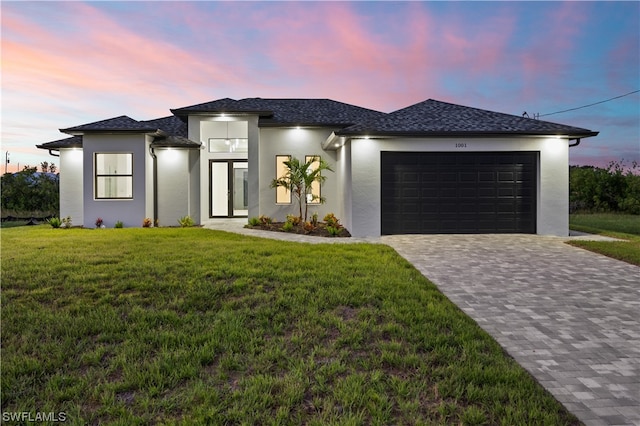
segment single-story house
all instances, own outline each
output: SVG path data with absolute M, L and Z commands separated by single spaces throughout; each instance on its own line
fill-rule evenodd
M 177 219 L 188 215 L 198 224 L 218 218 L 266 216 L 281 220 L 298 210 L 288 191 L 270 186 L 273 179 L 285 173 L 284 162 L 293 157 L 303 160 L 320 157 L 332 167 L 321 188 L 314 188 L 327 202 L 309 207 L 321 217 L 332 211 L 354 236 L 419 233 L 532 233 L 564 236 L 568 234 L 568 174 L 569 148 L 598 133 L 587 129 L 452 104 L 430 99 L 391 113 L 384 113 L 328 99 L 273 99 L 251 98 L 236 100 L 227 98 L 171 110 L 171 116 L 141 122 L 126 116 L 60 129 L 71 137 L 36 146 L 60 157 L 60 215 L 91 228 L 99 216 L 109 228 L 121 220 L 125 226 L 141 226 L 144 218 L 156 219 L 161 225 L 177 225 Z

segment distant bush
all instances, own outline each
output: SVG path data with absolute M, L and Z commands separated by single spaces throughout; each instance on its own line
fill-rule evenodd
M 2 176 L 0 180 L 1 184 L 1 205 L 3 212 L 8 210 L 17 212 L 34 211 L 39 211 L 52 212 L 57 216 L 59 209 L 59 175 L 49 172 L 37 172 L 36 167 L 25 167 L 22 171 L 15 173 L 7 173 Z
M 599 212 L 620 212 L 632 214 L 640 214 L 640 168 L 635 161 L 630 167 L 625 166 L 623 161 L 610 163 L 606 168 L 602 168 L 590 166 L 570 166 L 570 212 L 582 211 Z

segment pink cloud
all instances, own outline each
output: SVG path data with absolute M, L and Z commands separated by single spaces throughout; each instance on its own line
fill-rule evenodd
M 82 36 L 70 44 L 66 35 L 46 32 L 37 25 L 23 18 L 9 16 L 3 19 L 3 25 L 17 30 L 15 37 L 3 40 L 3 76 L 8 86 L 17 91 L 46 94 L 74 101 L 99 98 L 116 95 L 131 98 L 139 97 L 139 103 L 148 103 L 151 96 L 154 100 L 153 104 L 161 103 L 167 105 L 176 98 L 174 82 L 188 81 L 183 90 L 195 97 L 199 91 L 195 89 L 215 82 L 234 85 L 242 84 L 242 80 L 230 69 L 211 61 L 196 52 L 190 52 L 164 41 L 134 33 L 121 25 L 114 19 L 92 6 L 81 3 L 68 3 L 64 7 L 68 8 Z M 148 110 L 157 114 L 157 108 L 152 107 Z M 165 111 L 169 108 L 163 105 Z

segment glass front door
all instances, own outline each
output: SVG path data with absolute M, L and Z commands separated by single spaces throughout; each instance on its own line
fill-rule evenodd
M 210 160 L 210 217 L 246 217 L 248 214 L 248 165 L 247 161 L 228 160 Z

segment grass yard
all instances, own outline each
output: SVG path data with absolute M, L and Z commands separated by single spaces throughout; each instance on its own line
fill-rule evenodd
M 68 424 L 307 424 L 312 425 L 407 424 L 550 424 L 576 424 L 580 423 L 503 351 L 498 344 L 447 299 L 413 267 L 387 246 L 364 244 L 335 245 L 286 243 L 195 228 L 68 230 L 39 226 L 2 230 L 2 377 L 1 412 L 65 412 Z
M 574 214 L 570 215 L 570 228 L 576 230 L 590 233 L 611 236 L 625 240 L 623 241 L 610 242 L 596 241 L 572 241 L 570 244 L 636 265 L 640 266 L 640 215 L 635 215 L 611 213 L 600 213 L 596 214 Z

